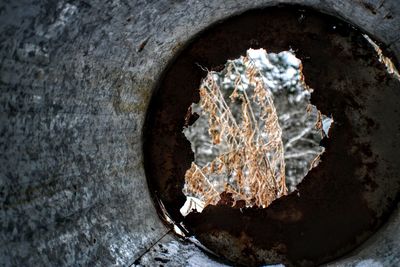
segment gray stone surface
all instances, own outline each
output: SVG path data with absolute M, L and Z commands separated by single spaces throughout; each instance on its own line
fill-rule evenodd
M 152 266 L 159 266 L 161 265 L 173 267 L 187 266 L 194 267 L 212 266 L 219 267 L 229 267 L 226 264 L 217 262 L 208 256 L 196 246 L 193 243 L 179 239 L 169 234 L 164 237 L 155 245 L 147 252 L 135 262 L 133 266 L 139 267 Z
M 161 72 L 168 62 L 191 37 L 209 25 L 226 17 L 252 8 L 287 2 L 304 4 L 341 17 L 361 27 L 377 39 L 389 45 L 396 54 L 400 56 L 400 6 L 397 0 L 302 0 L 209 1 L 151 0 L 121 1 L 9 0 L 0 2 L 0 242 L 0 266 L 51 266 L 88 265 L 92 266 L 131 265 L 168 232 L 157 216 L 149 195 L 142 165 L 141 134 L 146 109 L 151 92 Z M 392 216 L 392 222 L 367 243 L 365 248 L 349 258 L 338 262 L 340 266 L 353 266 L 359 263 L 391 265 L 399 262 L 399 212 Z M 188 258 L 180 262 L 184 265 L 196 256 L 211 262 L 202 252 L 189 245 L 186 253 L 179 254 Z M 142 258 L 147 266 L 155 266 L 156 253 Z M 171 258 L 168 265 L 177 266 Z

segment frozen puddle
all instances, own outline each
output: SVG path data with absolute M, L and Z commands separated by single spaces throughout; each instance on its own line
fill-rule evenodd
M 190 169 L 186 170 L 184 191 L 187 199 L 180 211 L 184 217 L 193 210 L 200 212 L 208 205 L 224 204 L 239 208 L 256 206 L 265 208 L 276 199 L 293 191 L 310 169 L 318 165 L 320 155 L 325 151 L 319 144 L 323 137 L 328 136 L 333 119 L 320 113 L 316 107 L 310 104 L 312 89 L 305 85 L 301 62 L 290 50 L 279 53 L 268 53 L 263 49 L 249 49 L 245 57 L 229 61 L 221 72 L 208 72 L 207 77 L 203 79 L 200 89 L 200 102 L 192 104 L 188 114 L 196 113 L 200 116 L 193 125 L 188 125 L 182 131 L 190 142 L 195 158 Z

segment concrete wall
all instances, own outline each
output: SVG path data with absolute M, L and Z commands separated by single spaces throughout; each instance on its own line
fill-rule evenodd
M 148 192 L 142 161 L 141 134 L 146 108 L 152 91 L 162 71 L 184 43 L 198 32 L 216 21 L 252 8 L 261 7 L 283 2 L 301 3 L 344 18 L 359 26 L 385 44 L 400 57 L 400 7 L 397 0 L 317 0 L 279 1 L 267 0 L 245 1 L 240 0 L 222 1 L 139 0 L 133 1 L 68 1 L 20 0 L 0 3 L 0 178 L 0 266 L 32 266 L 82 265 L 99 266 L 119 265 L 126 266 L 139 264 L 151 266 L 157 263 L 169 266 L 195 265 L 205 261 L 208 265 L 211 260 L 192 245 L 176 241 L 158 218 Z M 379 263 L 390 265 L 400 262 L 400 215 L 397 211 L 390 223 L 350 258 L 340 261 L 340 265 Z M 165 252 L 165 247 L 172 247 L 173 254 Z M 175 255 L 183 257 L 179 262 L 174 261 Z

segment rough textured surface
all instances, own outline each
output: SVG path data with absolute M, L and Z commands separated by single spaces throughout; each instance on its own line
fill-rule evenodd
M 378 61 L 376 52 L 360 32 L 342 22 L 303 7 L 278 7 L 246 13 L 223 22 L 204 32 L 185 49 L 167 71 L 151 103 L 149 116 L 146 124 L 144 153 L 146 171 L 151 187 L 175 221 L 181 223 L 204 244 L 216 253 L 234 262 L 249 266 L 256 266 L 260 264 L 282 262 L 294 265 L 315 265 L 332 260 L 352 250 L 381 225 L 391 211 L 400 190 L 400 160 L 397 156 L 400 146 L 397 136 L 400 122 L 397 112 L 400 105 L 400 83 L 386 72 L 385 66 Z M 216 70 L 230 58 L 235 58 L 244 53 L 249 46 L 255 48 L 263 47 L 268 51 L 282 51 L 292 48 L 302 62 L 306 83 L 314 89 L 311 100 L 325 114 L 332 114 L 334 122 L 331 132 L 332 138 L 321 141 L 326 150 L 318 167 L 311 170 L 298 187 L 297 191 L 276 200 L 265 209 L 218 206 L 209 205 L 199 214 L 194 213 L 182 218 L 178 209 L 182 205 L 184 176 L 191 163 L 193 156 L 189 142 L 182 134 L 186 111 L 198 98 L 198 82 L 205 73 L 197 64 L 209 69 Z
M 328 266 L 336 267 L 343 266 L 355 266 L 359 267 L 376 266 L 398 266 L 400 262 L 400 206 L 398 206 L 396 211 L 392 215 L 391 220 L 376 233 L 373 237 L 368 240 L 359 248 L 344 258 L 332 263 L 325 265 Z
M 157 266 L 162 265 L 174 267 L 186 266 L 195 267 L 211 266 L 220 267 L 225 267 L 229 266 L 215 261 L 215 259 L 212 259 L 203 252 L 196 246 L 193 243 L 184 241 L 176 238 L 170 235 L 166 235 L 154 246 L 145 254 L 142 257 L 135 261 L 134 266 L 140 267 L 149 266 Z
M 146 107 L 152 90 L 162 71 L 173 56 L 191 37 L 210 24 L 228 16 L 251 8 L 270 5 L 280 2 L 303 3 L 350 20 L 386 44 L 399 56 L 400 52 L 399 32 L 400 8 L 396 0 L 345 0 L 227 1 L 143 1 L 63 1 L 1 1 L 0 6 L 0 191 L 0 242 L 0 265 L 10 266 L 97 265 L 130 265 L 168 231 L 159 220 L 149 196 L 143 170 L 140 139 Z M 399 231 L 397 220 L 369 244 L 369 248 L 340 264 L 351 266 L 362 260 L 397 263 L 400 258 L 398 247 Z

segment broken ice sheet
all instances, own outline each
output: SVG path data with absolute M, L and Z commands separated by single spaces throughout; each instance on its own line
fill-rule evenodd
M 239 94 L 247 93 L 251 99 L 253 86 L 250 81 L 249 71 L 258 71 L 257 77 L 261 79 L 264 85 L 272 95 L 274 106 L 277 112 L 280 126 L 282 130 L 282 140 L 284 149 L 286 185 L 289 192 L 295 190 L 296 186 L 308 172 L 312 163 L 325 150 L 319 144 L 323 136 L 328 136 L 329 130 L 333 122 L 332 118 L 319 113 L 318 109 L 310 104 L 310 96 L 313 91 L 304 84 L 304 78 L 301 72 L 302 67 L 301 62 L 290 50 L 279 53 L 268 53 L 263 49 L 254 50 L 249 48 L 246 58 L 244 57 L 227 62 L 225 69 L 218 73 L 213 71 L 210 76 L 220 88 L 223 98 L 236 120 L 240 121 L 243 101 L 237 100 L 232 102 L 230 98 L 236 87 Z M 198 103 L 192 103 L 192 111 L 200 115 L 196 122 L 189 127 L 183 129 L 183 133 L 190 142 L 195 158 L 194 163 L 200 169 L 214 160 L 219 156 L 230 151 L 228 146 L 223 144 L 214 145 L 209 131 L 210 127 L 209 118 Z M 214 195 L 217 199 L 220 193 L 224 192 L 227 184 L 235 186 L 235 172 L 232 176 L 214 174 L 207 177 L 207 185 L 212 187 L 216 191 Z M 201 212 L 206 205 L 204 197 L 200 194 L 184 190 L 187 200 L 180 212 L 185 216 L 193 210 Z M 264 124 L 260 118 L 260 112 L 252 103 L 252 107 L 258 124 L 262 128 Z M 248 175 L 244 170 L 244 184 Z M 261 135 L 265 139 L 268 144 L 268 135 Z M 319 119 L 321 125 L 317 129 L 316 124 Z M 243 190 L 251 191 L 245 184 Z M 256 68 L 250 68 L 249 63 Z

